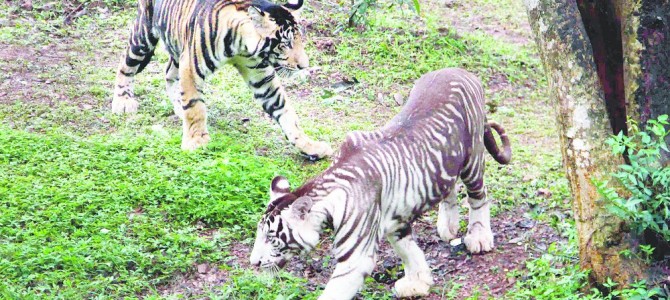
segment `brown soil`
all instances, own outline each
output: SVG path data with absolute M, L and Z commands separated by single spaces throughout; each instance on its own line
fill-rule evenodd
M 0 82 L 0 104 L 12 104 L 18 100 L 29 103 L 37 101 L 51 106 L 60 101 L 66 100 L 66 96 L 58 92 L 58 86 L 66 85 L 76 78 L 66 75 L 67 71 L 58 72 L 53 66 L 58 65 L 63 69 L 69 69 L 73 68 L 67 63 L 67 46 L 63 44 L 45 46 L 40 49 L 13 45 L 0 44 L 0 61 L 13 62 L 5 64 L 0 64 L 0 71 L 6 74 L 13 74 Z M 34 97 L 36 91 L 53 96 L 49 97 Z M 50 71 L 57 71 L 52 77 Z

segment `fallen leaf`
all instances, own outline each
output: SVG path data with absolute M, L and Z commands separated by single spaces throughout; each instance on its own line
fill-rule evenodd
M 528 229 L 532 228 L 536 225 L 536 221 L 530 219 L 525 218 L 521 220 L 517 222 L 516 221 L 516 226 L 520 228 Z

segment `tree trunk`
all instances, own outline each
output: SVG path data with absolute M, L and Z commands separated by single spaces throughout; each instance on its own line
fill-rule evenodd
M 649 0 L 633 1 L 617 0 L 617 5 L 621 17 L 623 28 L 623 44 L 625 56 L 629 65 L 626 75 L 626 93 L 630 103 L 628 113 L 633 119 L 638 121 L 642 128 L 649 119 L 654 119 L 663 114 L 670 114 L 670 0 Z M 665 166 L 670 166 L 670 153 L 664 152 L 660 162 Z M 666 144 L 670 145 L 670 135 L 666 139 Z
M 618 22 L 608 22 L 608 18 L 620 11 L 610 0 L 595 1 L 597 5 L 602 5 L 595 10 L 583 1 L 569 0 L 525 0 L 530 22 L 547 75 L 552 97 L 556 106 L 563 161 L 574 199 L 573 206 L 578 234 L 581 267 L 590 270 L 590 282 L 602 284 L 608 277 L 625 286 L 644 277 L 644 263 L 638 259 L 625 257 L 619 253 L 623 250 L 635 249 L 637 244 L 634 236 L 626 232 L 622 221 L 611 216 L 600 201 L 593 180 L 605 180 L 625 159 L 613 156 L 605 141 L 613 132 L 626 131 L 626 120 L 627 112 L 625 96 L 628 91 L 625 87 L 621 28 Z M 604 46 L 609 44 L 616 43 L 618 38 L 619 51 Z

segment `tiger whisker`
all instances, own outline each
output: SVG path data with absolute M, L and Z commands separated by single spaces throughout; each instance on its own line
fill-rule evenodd
M 300 70 L 296 68 L 284 67 L 277 67 L 279 68 L 275 68 L 277 75 L 283 78 L 285 78 L 289 79 L 297 75 L 300 71 Z
M 278 277 L 280 271 L 278 266 L 276 265 L 272 265 L 270 268 L 270 272 L 269 272 L 272 277 Z

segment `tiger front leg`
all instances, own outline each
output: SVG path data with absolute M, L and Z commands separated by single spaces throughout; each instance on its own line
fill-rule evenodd
M 425 296 L 429 294 L 429 290 L 434 283 L 430 268 L 425 258 L 425 255 L 413 238 L 410 225 L 408 223 L 404 228 L 394 233 L 390 234 L 387 238 L 395 251 L 401 258 L 404 266 L 405 276 L 397 281 L 394 286 L 395 295 L 399 297 Z
M 334 151 L 327 143 L 313 140 L 306 135 L 299 126 L 297 116 L 289 103 L 285 103 L 283 113 L 278 117 L 277 121 L 285 134 L 289 141 L 311 160 L 317 160 L 332 155 Z
M 183 132 L 181 149 L 186 150 L 193 150 L 206 145 L 210 141 L 210 136 L 207 129 L 207 123 L 206 106 L 202 97 L 201 90 L 204 80 L 194 73 L 191 66 L 187 63 L 182 62 L 179 71 L 179 80 L 181 91 L 181 107 L 183 111 Z
M 248 83 L 254 94 L 255 99 L 260 102 L 265 112 L 269 115 L 279 124 L 287 139 L 303 153 L 313 160 L 320 159 L 332 155 L 333 150 L 327 143 L 319 141 L 315 141 L 308 137 L 298 125 L 298 118 L 293 108 L 290 103 L 286 98 L 284 89 L 274 70 L 271 66 L 266 66 L 262 67 L 238 67 L 240 72 Z
M 138 101 L 135 99 L 133 91 L 133 78 L 130 72 L 128 72 L 129 68 L 126 63 L 126 58 L 124 57 L 120 63 L 119 69 L 117 71 L 115 86 L 112 102 L 112 112 L 118 114 L 129 113 L 133 113 L 137 112 L 139 105 Z
M 120 60 L 116 75 L 116 79 L 112 104 L 112 112 L 119 114 L 137 112 L 139 105 L 138 101 L 134 98 L 133 87 L 134 76 L 142 71 L 147 65 L 151 61 L 158 39 L 151 34 L 151 22 L 147 15 L 147 11 L 140 2 L 139 13 L 131 29 L 129 43 L 126 49 L 125 55 Z
M 494 247 L 494 238 L 490 223 L 490 201 L 485 197 L 481 199 L 468 198 L 470 208 L 469 221 L 467 233 L 463 239 L 463 241 L 469 251 L 473 253 L 490 252 Z
M 490 201 L 487 197 L 487 193 L 483 178 L 484 162 L 483 157 L 480 155 L 474 164 L 471 165 L 472 170 L 466 170 L 461 174 L 473 174 L 469 177 L 463 175 L 461 178 L 467 189 L 469 208 L 469 222 L 466 235 L 463 239 L 464 244 L 470 252 L 475 253 L 487 252 L 493 250 L 494 246 L 494 238 L 490 222 Z
M 319 297 L 318 300 L 346 300 L 353 299 L 363 285 L 366 277 L 374 270 L 375 264 L 374 254 L 370 254 L 365 256 L 360 256 L 356 259 L 351 258 L 336 265 L 333 273 L 323 292 Z

